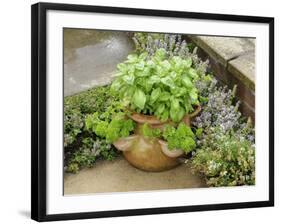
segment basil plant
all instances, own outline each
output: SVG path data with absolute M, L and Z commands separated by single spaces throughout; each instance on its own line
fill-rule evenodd
M 163 121 L 170 119 L 175 122 L 180 122 L 184 115 L 193 111 L 195 105 L 199 104 L 198 97 L 198 91 L 194 84 L 198 77 L 196 70 L 192 66 L 192 58 L 185 59 L 175 56 L 169 58 L 165 50 L 161 48 L 156 51 L 154 55 L 149 57 L 147 53 L 129 55 L 124 63 L 117 64 L 118 72 L 115 76 L 116 77 L 111 86 L 111 91 L 121 99 L 130 110 L 143 114 L 154 115 L 159 119 Z

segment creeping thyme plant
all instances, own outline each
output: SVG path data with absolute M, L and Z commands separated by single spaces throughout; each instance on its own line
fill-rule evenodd
M 193 44 L 187 43 L 181 35 L 165 34 L 134 33 L 132 38 L 135 44 L 135 52 L 127 57 L 126 61 L 117 65 L 117 72 L 111 86 L 99 87 L 74 96 L 65 98 L 64 123 L 65 169 L 69 172 L 77 172 L 80 168 L 93 166 L 97 159 L 104 159 L 111 160 L 116 157 L 117 152 L 112 143 L 118 139 L 132 134 L 136 124 L 128 116 L 132 111 L 148 115 L 154 115 L 162 121 L 172 120 L 175 125 L 166 125 L 163 130 L 153 129 L 147 124 L 142 125 L 142 132 L 144 136 L 152 138 L 160 138 L 166 141 L 170 150 L 177 149 L 182 149 L 186 154 L 192 152 L 190 160 L 193 170 L 203 175 L 208 186 L 224 186 L 251 185 L 255 184 L 255 137 L 254 130 L 251 120 L 244 118 L 238 110 L 240 103 L 235 98 L 236 86 L 231 90 L 224 86 L 219 84 L 215 77 L 209 74 L 208 61 L 202 61 L 197 54 L 197 47 Z M 181 122 L 184 115 L 193 111 L 195 107 L 200 104 L 202 108 L 200 114 L 192 120 L 192 126 L 188 127 Z
M 246 121 L 242 116 L 238 109 L 239 105 L 239 101 L 235 102 L 236 85 L 233 90 L 229 90 L 226 86 L 218 88 L 216 78 L 200 80 L 197 84 L 199 91 L 207 100 L 203 105 L 201 114 L 193 120 L 193 125 L 197 128 L 198 138 L 197 142 L 198 148 L 193 154 L 192 161 L 193 168 L 204 175 L 209 186 L 214 186 L 255 185 L 255 152 L 254 147 L 255 145 L 254 132 L 250 118 Z
M 84 167 L 90 167 L 94 165 L 97 159 L 102 159 L 111 160 L 115 158 L 117 154 L 116 149 L 104 139 L 87 130 L 86 131 L 85 119 L 88 114 L 97 113 L 102 113 L 114 102 L 114 98 L 109 93 L 109 87 L 99 87 L 77 94 L 77 95 L 65 97 L 64 102 L 64 167 L 66 171 L 75 173 Z

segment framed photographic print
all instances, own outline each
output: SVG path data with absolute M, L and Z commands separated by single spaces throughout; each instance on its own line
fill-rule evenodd
M 153 214 L 274 206 L 274 18 L 261 17 L 125 8 L 45 3 L 32 5 L 32 220 L 45 221 Z

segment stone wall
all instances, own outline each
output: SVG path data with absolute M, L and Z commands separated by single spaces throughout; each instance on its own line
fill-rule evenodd
M 209 59 L 211 69 L 219 80 L 231 88 L 237 83 L 237 95 L 241 103 L 240 110 L 244 116 L 251 117 L 252 121 L 255 122 L 255 39 L 245 38 L 218 37 L 208 36 L 189 36 L 186 38 L 194 42 L 199 47 L 198 52 L 199 56 L 204 60 Z

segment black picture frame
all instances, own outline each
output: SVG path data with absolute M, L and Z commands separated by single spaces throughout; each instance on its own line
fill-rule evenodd
M 43 3 L 32 4 L 31 23 L 32 27 L 31 34 L 32 38 L 31 53 L 31 74 L 32 78 L 31 89 L 32 102 L 31 109 L 32 144 L 31 167 L 31 173 L 32 177 L 31 184 L 31 218 L 38 221 L 46 221 L 78 219 L 108 217 L 171 213 L 200 211 L 229 209 L 248 208 L 274 206 L 274 18 L 268 17 L 261 17 L 233 15 L 187 12 L 179 11 L 170 11 L 130 8 L 108 7 L 83 5 L 65 4 Z M 121 210 L 94 212 L 79 213 L 59 214 L 50 215 L 46 214 L 46 130 L 47 126 L 46 115 L 46 40 L 46 14 L 47 10 L 57 10 L 81 12 L 94 12 L 131 15 L 173 17 L 224 21 L 249 22 L 269 24 L 269 126 L 269 200 L 265 201 L 203 205 L 151 208 L 141 209 Z

